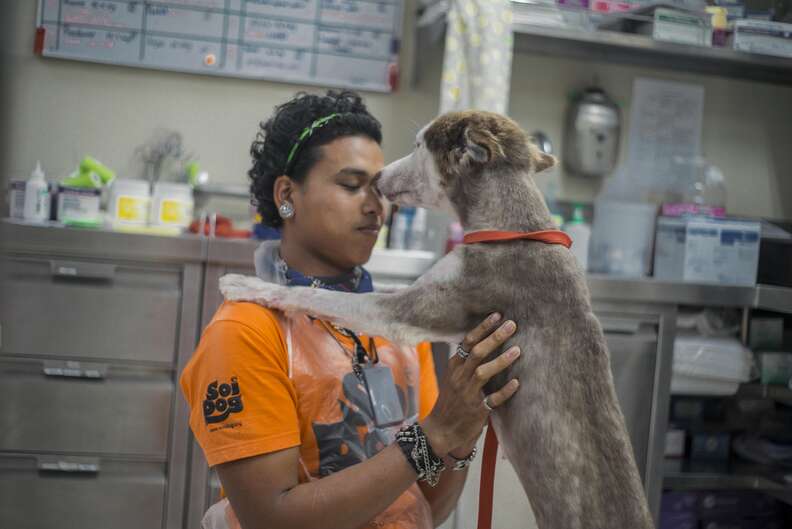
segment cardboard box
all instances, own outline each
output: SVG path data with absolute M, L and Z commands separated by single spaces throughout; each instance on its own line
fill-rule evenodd
M 792 24 L 751 19 L 736 20 L 735 27 L 733 48 L 737 50 L 753 53 L 786 57 L 792 57 Z
M 665 8 L 657 8 L 654 12 L 653 36 L 654 40 L 702 46 L 710 46 L 712 39 L 712 30 L 707 16 L 695 13 Z
M 723 219 L 658 217 L 654 262 L 654 277 L 662 280 L 741 285 L 751 286 L 756 283 L 758 263 L 760 234 L 760 224 L 756 222 Z

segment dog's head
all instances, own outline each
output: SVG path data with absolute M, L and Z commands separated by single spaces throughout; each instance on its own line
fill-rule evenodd
M 490 112 L 469 111 L 443 114 L 417 133 L 415 148 L 411 154 L 384 167 L 379 183 L 380 190 L 388 199 L 398 204 L 442 209 L 461 216 L 462 210 L 480 195 L 483 186 L 493 186 L 506 179 L 523 179 L 555 165 L 555 158 L 542 152 L 530 142 L 525 134 L 515 122 L 504 116 Z

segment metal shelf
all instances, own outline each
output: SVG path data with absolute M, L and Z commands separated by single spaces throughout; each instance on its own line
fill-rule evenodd
M 771 399 L 777 402 L 792 406 L 792 389 L 779 385 L 747 384 L 742 384 L 739 388 L 737 395 L 740 397 L 767 399 Z M 792 470 L 789 471 L 792 475 Z
M 761 309 L 778 312 L 792 314 L 792 288 L 768 285 L 758 285 L 756 288 L 754 306 Z
M 580 27 L 559 25 L 541 25 L 531 20 L 531 13 L 525 9 L 526 2 L 513 1 L 514 11 L 513 31 L 515 52 L 571 58 L 582 60 L 621 64 L 779 84 L 792 85 L 792 59 L 737 51 L 727 48 L 686 45 L 657 41 L 647 36 L 608 30 L 596 30 L 592 24 L 582 23 Z M 418 43 L 436 43 L 443 35 L 445 23 L 445 5 L 440 0 L 436 5 L 425 9 L 418 26 Z M 416 51 L 416 59 L 420 60 L 420 52 Z
M 748 463 L 716 464 L 699 463 L 666 459 L 664 463 L 664 471 L 663 488 L 675 490 L 754 490 L 768 493 L 792 505 L 792 484 L 784 483 L 784 470 L 777 469 Z M 786 471 L 792 475 L 792 470 Z
M 524 23 L 515 23 L 513 27 L 515 39 L 515 52 L 522 52 L 632 65 L 781 84 L 792 84 L 792 59 L 740 52 L 727 48 L 705 47 L 661 42 L 645 36 L 608 31 L 590 31 L 538 26 Z

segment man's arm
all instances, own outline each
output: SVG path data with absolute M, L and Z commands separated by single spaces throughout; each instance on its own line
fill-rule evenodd
M 298 480 L 299 448 L 294 448 L 217 465 L 217 472 L 236 515 L 244 529 L 276 529 L 311 528 L 357 529 L 385 510 L 416 480 L 416 473 L 396 443 L 369 459 L 321 479 L 299 484 Z M 435 450 L 445 454 L 441 438 L 432 439 L 431 425 L 426 433 Z M 444 478 L 449 485 L 438 485 L 438 489 L 455 484 L 459 478 L 447 478 L 444 471 Z M 443 499 L 443 505 L 451 500 L 449 494 L 443 493 L 437 497 Z M 458 496 L 457 490 L 451 508 Z
M 432 488 L 425 483 L 419 482 L 420 487 L 431 508 L 434 526 L 437 527 L 443 523 L 455 509 L 466 481 L 468 470 L 456 471 L 451 470 L 454 464 L 454 460 L 446 457 L 445 461 L 447 470 L 442 473 L 440 481 L 436 487 Z M 471 452 L 475 443 L 467 450 L 454 450 L 453 453 L 459 452 L 465 456 Z

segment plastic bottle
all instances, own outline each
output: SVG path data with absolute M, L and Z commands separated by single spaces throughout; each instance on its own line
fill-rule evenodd
M 585 221 L 582 206 L 575 206 L 571 220 L 566 223 L 563 230 L 572 238 L 573 244 L 571 250 L 584 272 L 588 269 L 588 257 L 589 243 L 591 235 L 591 228 Z
M 458 222 L 452 222 L 448 228 L 448 236 L 446 242 L 445 253 L 449 253 L 458 245 L 463 244 L 464 236 L 464 231 L 461 224 Z
M 420 208 L 416 208 L 412 221 L 409 240 L 407 247 L 411 250 L 421 250 L 424 248 L 424 244 L 427 226 L 427 213 L 426 209 Z
M 49 187 L 39 161 L 38 160 L 36 166 L 26 184 L 23 216 L 26 221 L 43 222 L 49 220 L 50 208 L 50 200 Z
M 409 222 L 410 218 L 406 215 L 404 210 L 402 209 L 396 212 L 390 234 L 389 249 L 406 249 L 406 245 L 408 240 Z

